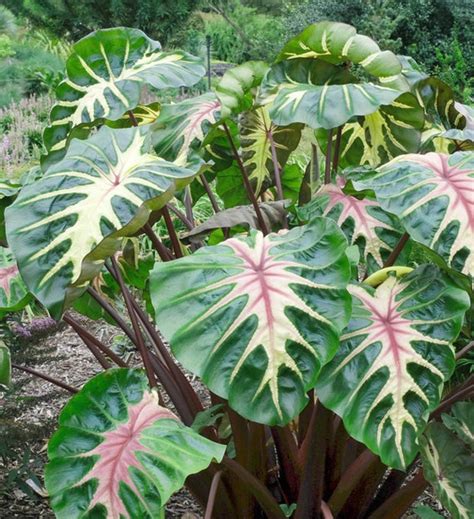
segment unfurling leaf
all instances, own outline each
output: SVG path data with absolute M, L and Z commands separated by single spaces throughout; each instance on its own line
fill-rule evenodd
M 443 424 L 436 422 L 430 423 L 426 429 L 425 434 L 420 438 L 421 452 L 421 457 L 423 464 L 423 473 L 427 481 L 432 484 L 437 496 L 443 505 L 450 512 L 452 519 L 471 519 L 474 515 L 474 481 L 472 476 L 474 472 L 474 452 L 472 446 L 472 431 L 473 423 L 463 419 L 472 417 L 474 406 L 473 402 L 459 402 L 453 408 L 453 414 L 457 415 L 455 419 L 462 429 L 470 431 L 471 441 L 465 444 L 462 440 L 463 436 L 457 436 Z M 450 422 L 450 415 L 443 415 L 443 422 Z
M 403 155 L 380 167 L 375 175 L 372 172 L 355 177 L 353 182 L 356 189 L 373 189 L 377 199 L 383 209 L 397 215 L 405 229 L 413 239 L 429 247 L 439 254 L 454 268 L 466 274 L 474 275 L 474 152 L 458 152 L 451 155 L 436 153 L 428 153 L 424 155 L 409 154 Z
M 15 201 L 7 210 L 7 230 L 8 240 L 17 260 L 23 279 L 30 290 L 50 311 L 55 317 L 59 317 L 66 306 L 83 291 L 84 283 L 97 275 L 105 259 L 120 248 L 120 237 L 132 235 L 146 223 L 150 212 L 161 209 L 176 191 L 192 180 L 193 172 L 150 154 L 150 145 L 145 127 L 115 130 L 105 127 L 85 141 L 73 140 L 63 160 L 50 167 L 42 178 L 33 184 L 25 187 Z
M 444 381 L 451 377 L 455 364 L 454 350 L 451 344 L 459 334 L 465 312 L 469 307 L 469 296 L 433 265 L 421 267 L 399 279 L 392 275 L 375 289 L 362 285 L 352 285 L 348 288 L 353 297 L 353 309 L 351 321 L 341 338 L 341 344 L 333 360 L 323 369 L 316 387 L 317 393 L 323 404 L 342 417 L 347 431 L 356 439 L 364 443 L 388 465 L 403 470 L 416 456 L 418 449 L 418 438 L 424 427 L 429 413 L 438 405 Z
M 132 519 L 161 517 L 163 507 L 172 494 L 181 488 L 187 476 L 205 469 L 213 460 L 221 461 L 226 447 L 202 437 L 179 421 L 173 413 L 158 404 L 157 395 L 148 389 L 146 376 L 142 371 L 129 369 L 114 369 L 99 375 L 86 384 L 83 388 L 64 408 L 59 419 L 59 428 L 50 441 L 48 447 L 49 462 L 46 467 L 45 482 L 56 517 L 60 519 L 77 519 L 87 517 L 98 517 L 112 519 Z
M 321 367 L 332 358 L 338 347 L 340 333 L 348 321 L 350 310 L 350 297 L 346 289 L 350 274 L 350 265 L 345 253 L 347 241 L 332 219 L 315 218 L 308 225 L 264 237 L 262 233 L 253 231 L 248 238 L 233 238 L 216 246 L 202 248 L 191 256 L 171 262 L 156 264 L 151 279 L 151 294 L 158 326 L 170 342 L 174 354 L 188 369 L 200 376 L 212 391 L 229 400 L 229 404 L 243 416 L 260 423 L 284 425 L 298 415 L 308 400 L 306 394 L 315 384 Z

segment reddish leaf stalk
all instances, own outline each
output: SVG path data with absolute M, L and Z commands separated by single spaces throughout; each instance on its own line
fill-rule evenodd
M 136 344 L 136 338 L 130 328 L 122 317 L 110 303 L 100 296 L 98 292 L 90 286 L 87 289 L 87 291 L 97 302 L 114 320 L 117 324 L 134 344 Z
M 79 390 L 63 382 L 52 377 L 25 366 L 20 366 L 12 362 L 12 367 L 16 369 L 33 375 L 44 380 L 53 384 L 73 394 L 78 392 Z
M 370 451 L 367 448 L 356 460 L 343 475 L 336 488 L 329 499 L 328 504 L 333 513 L 337 515 L 342 509 L 347 500 L 359 483 L 365 474 L 373 468 L 379 461 L 378 457 Z
M 193 230 L 194 226 L 191 221 L 187 218 L 185 214 L 183 213 L 173 205 L 170 203 L 168 203 L 167 206 L 170 211 L 178 217 L 181 221 L 188 229 L 189 230 Z
M 74 329 L 74 330 L 88 346 L 91 344 L 98 349 L 107 355 L 114 363 L 120 367 L 127 367 L 127 365 L 119 356 L 106 346 L 78 323 L 71 315 L 65 314 L 62 319 Z
M 133 112 L 133 111 L 129 110 L 128 113 L 130 119 L 133 126 L 136 127 L 138 126 L 138 123 L 136 118 Z
M 168 232 L 171 241 L 173 246 L 174 253 L 176 258 L 180 258 L 183 257 L 179 240 L 170 215 L 167 207 L 165 205 L 161 210 Z
M 111 256 L 112 268 L 115 273 L 115 277 L 118 282 L 131 320 L 134 333 L 137 338 L 137 347 L 142 358 L 150 385 L 154 389 L 157 385 L 156 378 L 155 378 L 148 351 L 144 343 L 140 328 L 137 320 L 137 316 L 131 302 L 130 294 L 121 275 L 118 264 L 114 256 Z
M 212 207 L 215 213 L 218 213 L 220 210 L 217 201 L 213 192 L 206 178 L 204 173 L 202 173 L 199 178 L 201 179 L 203 186 L 210 201 Z
M 148 237 L 152 243 L 154 248 L 160 257 L 163 262 L 169 261 L 173 259 L 173 257 L 171 253 L 161 241 L 153 230 L 150 224 L 146 223 L 143 227 L 144 232 Z
M 285 517 L 277 502 L 267 488 L 260 481 L 237 462 L 227 457 L 224 457 L 222 464 L 229 470 L 239 478 L 253 495 L 259 503 L 267 518 L 270 519 L 285 519 Z
M 292 432 L 288 426 L 283 427 L 272 427 L 271 430 L 279 461 L 282 484 L 289 503 L 297 502 L 298 492 L 300 481 L 300 473 L 301 469 L 298 456 L 298 446 Z
M 384 263 L 383 267 L 385 268 L 394 265 L 395 262 L 399 256 L 403 249 L 409 239 L 409 234 L 405 232 L 402 236 L 397 244 L 387 259 Z
M 430 419 L 434 419 L 439 417 L 443 413 L 449 410 L 452 405 L 458 401 L 469 397 L 474 394 L 474 375 L 471 375 L 463 384 L 453 390 L 440 404 L 430 415 Z
M 298 444 L 300 448 L 303 443 L 307 433 L 313 412 L 314 406 L 314 388 L 308 392 L 309 401 L 307 405 L 300 414 L 298 418 Z
M 333 131 L 331 128 L 328 133 L 328 141 L 325 162 L 325 169 L 324 184 L 330 184 L 331 182 L 331 169 L 332 147 L 332 141 Z
M 222 475 L 222 470 L 218 470 L 214 475 L 212 481 L 205 513 L 204 519 L 212 519 L 212 517 L 217 491 Z
M 269 231 L 264 219 L 256 197 L 251 185 L 247 172 L 230 133 L 228 126 L 224 122 L 223 127 L 232 150 L 235 159 L 238 165 L 241 172 L 245 188 L 256 214 L 260 229 L 261 229 L 264 235 L 268 235 Z
M 330 411 L 323 407 L 319 401 L 315 405 L 305 440 L 300 451 L 300 459 L 303 465 L 295 519 L 319 518 L 321 514 L 321 506 L 324 489 L 324 481 L 326 458 L 326 452 L 330 430 Z
M 283 197 L 283 192 L 281 178 L 281 172 L 278 160 L 275 143 L 273 137 L 271 129 L 268 129 L 266 133 L 269 141 L 270 142 L 272 158 L 274 172 L 277 195 L 279 200 L 283 200 L 284 196 Z
M 332 427 L 333 429 L 331 441 L 328 450 L 328 458 L 327 462 L 329 467 L 331 467 L 327 479 L 328 492 L 332 493 L 339 482 L 343 468 L 344 454 L 349 436 L 340 417 L 334 416 Z
M 456 360 L 458 360 L 465 356 L 468 353 L 474 348 L 474 341 L 472 341 L 468 344 L 458 352 L 456 354 Z
M 193 417 L 199 412 L 203 411 L 204 409 L 198 396 L 190 383 L 184 374 L 176 364 L 170 354 L 162 340 L 158 332 L 150 321 L 145 313 L 136 301 L 132 298 L 131 300 L 135 310 L 139 318 L 150 337 L 152 345 L 155 346 L 157 351 L 172 374 L 173 378 L 176 382 L 178 387 L 182 393 L 191 410 Z
M 369 519 L 399 519 L 408 509 L 413 502 L 424 490 L 428 484 L 424 478 L 422 471 L 420 469 L 411 482 L 410 483 L 395 493 L 388 499 L 376 510 L 369 516 Z

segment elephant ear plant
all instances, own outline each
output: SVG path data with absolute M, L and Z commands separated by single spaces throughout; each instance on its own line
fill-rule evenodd
M 472 293 L 474 222 L 474 155 L 469 140 L 471 119 L 443 83 L 422 73 L 412 59 L 381 50 L 375 42 L 344 23 L 322 22 L 311 26 L 284 46 L 274 63 L 248 62 L 228 71 L 212 91 L 192 97 L 190 89 L 206 72 L 199 59 L 179 51 L 166 51 L 138 30 L 122 28 L 97 31 L 75 44 L 44 135 L 45 152 L 40 173 L 5 193 L 6 248 L 0 256 L 0 311 L 17 311 L 34 299 L 57 320 L 64 320 L 79 336 L 104 370 L 78 389 L 44 373 L 33 372 L 75 394 L 60 414 L 58 428 L 49 443 L 44 483 L 57 518 L 161 518 L 171 495 L 186 485 L 207 519 L 401 518 L 429 483 L 452 517 L 472 518 L 473 377 L 466 368 L 472 361 Z M 105 318 L 135 345 L 132 360 L 89 332 L 77 319 L 77 311 L 92 319 Z M 7 385 L 16 366 L 3 342 L 0 346 L 0 384 Z M 180 87 L 187 94 L 177 103 L 164 103 L 160 90 Z M 144 92 L 157 96 L 150 105 L 144 104 Z

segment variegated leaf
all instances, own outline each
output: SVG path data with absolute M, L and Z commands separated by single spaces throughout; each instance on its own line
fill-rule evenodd
M 251 231 L 249 238 L 232 238 L 216 246 L 202 248 L 193 255 L 176 261 L 156 264 L 151 277 L 151 295 L 157 322 L 179 361 L 203 380 L 212 391 L 229 400 L 229 405 L 243 416 L 259 423 L 284 425 L 297 416 L 308 400 L 306 394 L 315 384 L 321 367 L 331 359 L 338 347 L 339 335 L 350 317 L 350 298 L 345 286 L 350 277 L 350 265 L 345 253 L 347 241 L 332 219 L 316 218 L 305 226 L 264 237 L 261 232 Z
M 73 52 L 67 61 L 67 77 L 56 89 L 57 103 L 53 106 L 50 117 L 51 125 L 44 131 L 44 142 L 48 152 L 64 148 L 68 134 L 72 128 L 93 122 L 98 119 L 118 119 L 127 111 L 135 108 L 139 104 L 143 85 L 149 85 L 156 89 L 193 85 L 204 75 L 205 71 L 200 59 L 180 51 L 162 52 L 160 43 L 150 39 L 141 30 L 126 28 L 111 28 L 94 32 L 73 45 Z
M 268 69 L 268 65 L 261 61 L 249 61 L 231 69 L 226 72 L 219 83 L 216 88 L 216 94 L 222 106 L 221 113 L 222 117 L 228 117 L 232 114 L 238 114 L 249 109 L 253 106 L 257 88 L 261 82 Z
M 342 417 L 347 431 L 356 439 L 364 443 L 388 465 L 403 470 L 416 456 L 418 449 L 418 438 L 426 423 L 428 415 L 439 403 L 444 381 L 451 377 L 455 364 L 454 350 L 451 344 L 460 332 L 464 314 L 469 307 L 468 295 L 456 286 L 453 281 L 434 266 L 429 265 L 420 267 L 401 279 L 391 276 L 375 289 L 362 285 L 352 285 L 348 288 L 353 297 L 353 311 L 350 323 L 341 338 L 341 345 L 331 363 L 324 367 L 315 390 L 323 404 Z
M 356 189 L 373 189 L 380 204 L 385 210 L 397 215 L 405 229 L 413 239 L 431 248 L 445 259 L 450 265 L 466 274 L 474 275 L 474 152 L 458 152 L 451 155 L 432 153 L 422 155 L 410 154 L 401 156 L 379 168 L 377 174 L 369 173 L 355 177 L 353 181 Z
M 250 179 L 255 187 L 254 190 L 257 196 L 261 191 L 264 181 L 273 182 L 275 173 L 272 153 L 274 153 L 278 164 L 279 172 L 281 172 L 287 161 L 291 152 L 295 150 L 300 140 L 302 125 L 294 124 L 287 126 L 276 126 L 270 119 L 267 106 L 243 113 L 239 121 L 240 125 L 242 157 Z
M 200 144 L 204 139 L 207 128 L 217 122 L 220 114 L 221 105 L 214 93 L 207 93 L 200 96 L 188 99 L 175 104 L 162 104 L 161 113 L 152 129 L 152 137 L 155 150 L 160 156 L 168 160 L 172 160 L 181 165 L 186 165 L 192 144 L 197 140 Z
M 354 116 L 371 114 L 377 110 L 379 106 L 391 104 L 402 92 L 398 89 L 386 85 L 402 71 L 401 63 L 393 53 L 381 50 L 375 42 L 366 36 L 356 34 L 356 30 L 349 25 L 332 22 L 319 22 L 309 27 L 284 46 L 277 62 L 267 75 L 262 86 L 263 93 L 269 91 L 267 84 L 273 82 L 272 75 L 283 76 L 284 80 L 277 81 L 278 86 L 274 90 L 270 115 L 275 124 L 287 125 L 296 122 L 304 123 L 313 128 L 331 129 L 342 125 Z M 368 74 L 374 77 L 374 82 L 358 82 L 356 78 L 347 72 L 347 67 L 337 66 L 347 62 L 360 65 Z M 298 67 L 306 70 L 306 75 L 297 70 Z M 323 74 L 313 72 L 314 68 L 322 70 Z M 295 69 L 291 62 L 298 63 Z
M 294 123 L 303 123 L 313 128 L 321 128 L 330 129 L 340 126 L 355 116 L 367 115 L 373 113 L 382 105 L 388 105 L 401 95 L 401 91 L 375 83 L 360 83 L 344 68 L 340 68 L 322 61 L 297 58 L 293 60 L 280 62 L 273 65 L 263 81 L 259 98 L 260 102 L 271 105 L 269 109 L 270 117 L 276 124 L 283 125 Z
M 31 295 L 28 290 L 20 274 L 14 257 L 9 249 L 4 248 L 0 248 L 0 312 L 11 312 L 20 310 L 26 306 L 31 299 Z
M 98 273 L 104 260 L 120 247 L 120 237 L 133 235 L 147 220 L 150 212 L 161 209 L 174 193 L 192 180 L 192 172 L 148 153 L 150 146 L 145 127 L 114 130 L 104 127 L 86 141 L 75 140 L 71 144 L 64 159 L 51 167 L 41 179 L 23 189 L 14 203 L 7 210 L 7 230 L 8 240 L 16 257 L 24 280 L 33 293 L 57 318 L 72 299 L 82 292 L 84 283 Z
M 343 189 L 345 182 L 342 177 L 338 177 L 336 184 L 327 184 L 322 186 L 311 202 L 299 209 L 298 214 L 305 222 L 316 216 L 327 216 L 333 218 L 345 233 L 351 244 L 358 243 L 362 256 L 368 264 L 369 271 L 383 266 L 384 261 L 396 245 L 402 234 L 399 224 L 394 216 L 384 211 L 376 201 L 367 197 L 359 198 L 344 193 Z
M 424 112 L 413 93 L 404 93 L 389 105 L 383 105 L 375 112 L 360 118 L 356 121 L 347 123 L 343 126 L 340 148 L 339 165 L 344 168 L 366 164 L 375 167 L 392 159 L 399 155 L 418 151 L 421 143 L 421 137 L 424 124 Z M 328 131 L 320 128 L 316 134 L 319 142 L 325 152 L 327 147 Z M 333 132 L 333 142 L 337 137 Z
M 429 424 L 424 435 L 420 438 L 421 450 L 421 456 L 423 464 L 423 472 L 426 479 L 433 487 L 437 496 L 443 505 L 450 513 L 453 519 L 471 519 L 474 515 L 474 452 L 442 424 L 435 422 Z M 467 404 L 472 405 L 472 402 Z
M 381 78 L 387 82 L 402 72 L 400 60 L 390 51 L 381 51 L 378 45 L 373 40 L 366 36 L 357 34 L 356 29 L 350 25 L 342 23 L 327 21 L 323 21 L 309 26 L 301 33 L 288 42 L 282 50 L 279 56 L 279 60 L 300 58 L 319 59 L 338 65 L 350 62 L 360 65 L 370 75 Z
M 58 519 L 81 519 L 87 517 L 98 517 L 110 519 L 129 519 L 162 518 L 164 505 L 171 495 L 182 487 L 187 477 L 204 469 L 214 460 L 221 461 L 226 446 L 214 443 L 181 424 L 173 413 L 158 404 L 157 393 L 148 389 L 146 375 L 139 370 L 123 369 L 113 369 L 97 376 L 87 383 L 78 394 L 71 399 L 61 413 L 58 430 L 51 439 L 48 446 L 49 463 L 46 467 L 45 482 L 51 501 L 51 505 Z

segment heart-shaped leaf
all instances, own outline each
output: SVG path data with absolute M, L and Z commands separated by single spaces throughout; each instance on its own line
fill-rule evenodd
M 145 127 L 114 130 L 104 126 L 97 134 L 85 141 L 76 140 L 72 142 L 63 160 L 50 167 L 42 178 L 33 184 L 24 188 L 14 203 L 7 210 L 7 228 L 8 240 L 17 259 L 20 270 L 27 287 L 58 318 L 62 311 L 83 289 L 72 289 L 81 285 L 99 273 L 103 260 L 120 248 L 120 237 L 132 235 L 146 223 L 150 212 L 161 209 L 175 192 L 193 179 L 192 172 L 148 153 L 150 146 Z
M 204 133 L 208 126 L 215 124 L 219 117 L 221 105 L 214 93 L 207 93 L 200 96 L 188 99 L 175 104 L 162 104 L 161 112 L 152 130 L 152 137 L 155 149 L 158 155 L 168 160 L 174 161 L 182 165 L 187 163 L 192 144 L 196 139 L 200 144 L 204 139 Z
M 295 418 L 307 402 L 306 392 L 314 386 L 322 365 L 330 360 L 338 348 L 339 334 L 347 322 L 350 314 L 350 297 L 346 289 L 350 274 L 350 265 L 345 253 L 347 243 L 343 234 L 331 219 L 317 218 L 305 226 L 264 237 L 261 232 L 253 231 L 249 238 L 233 238 L 217 246 L 203 248 L 191 256 L 172 262 L 156 264 L 151 277 L 151 295 L 159 328 L 169 340 L 174 354 L 186 367 L 201 377 L 212 391 L 229 400 L 230 405 L 243 416 L 261 423 L 283 425 Z
M 67 137 L 71 129 L 79 125 L 91 123 L 98 119 L 119 119 L 126 111 L 134 109 L 139 103 L 144 84 L 158 89 L 193 85 L 204 75 L 205 69 L 200 59 L 180 51 L 162 52 L 160 43 L 150 39 L 141 30 L 128 28 L 111 28 L 94 32 L 73 45 L 73 52 L 66 62 L 67 77 L 56 89 L 57 103 L 53 106 L 50 117 L 51 125 L 44 131 L 44 142 L 48 151 L 56 151 L 65 147 Z
M 372 172 L 355 176 L 353 182 L 356 189 L 373 189 L 380 204 L 385 210 L 398 216 L 402 224 L 413 239 L 429 247 L 442 256 L 450 265 L 466 274 L 474 275 L 474 154 L 470 152 L 458 152 L 451 155 L 429 153 L 422 155 L 409 154 L 401 156 L 379 168 L 376 174 Z
M 0 311 L 5 312 L 11 312 L 20 310 L 26 306 L 31 299 L 31 295 L 28 290 L 21 276 L 14 257 L 9 249 L 4 248 L 0 248 Z
M 353 297 L 353 311 L 351 320 L 341 339 L 341 345 L 332 361 L 323 368 L 316 390 L 324 405 L 342 417 L 347 431 L 356 439 L 364 443 L 388 465 L 403 470 L 416 456 L 418 449 L 418 438 L 424 427 L 429 413 L 438 405 L 444 381 L 451 377 L 455 364 L 454 351 L 451 344 L 460 332 L 464 314 L 469 307 L 468 295 L 456 286 L 454 282 L 433 265 L 421 266 L 401 279 L 391 276 L 375 289 L 362 285 L 352 285 L 348 288 Z
M 59 419 L 59 428 L 50 441 L 48 447 L 49 462 L 46 467 L 45 478 L 46 487 L 51 499 L 51 505 L 58 519 L 77 519 L 87 517 L 97 517 L 113 519 L 126 518 L 132 519 L 162 517 L 162 508 L 171 495 L 182 487 L 187 476 L 205 469 L 213 460 L 221 461 L 226 446 L 217 444 L 199 435 L 190 428 L 184 426 L 173 413 L 158 404 L 157 394 L 148 390 L 146 376 L 141 370 L 113 369 L 94 377 L 64 408 Z
M 433 487 L 437 496 L 443 505 L 450 513 L 453 519 L 471 519 L 474 514 L 474 484 L 473 480 L 474 466 L 474 452 L 454 434 L 442 424 L 434 422 L 429 424 L 424 434 L 420 440 L 424 476 Z M 472 407 L 472 402 L 466 403 Z
M 362 255 L 368 264 L 370 270 L 382 267 L 385 260 L 396 245 L 402 234 L 400 227 L 395 217 L 384 211 L 376 201 L 367 197 L 362 199 L 346 194 L 342 191 L 345 181 L 339 176 L 336 184 L 327 184 L 322 186 L 311 202 L 299 209 L 298 215 L 306 221 L 315 216 L 327 216 L 333 218 L 345 233 L 351 244 L 358 243 Z

